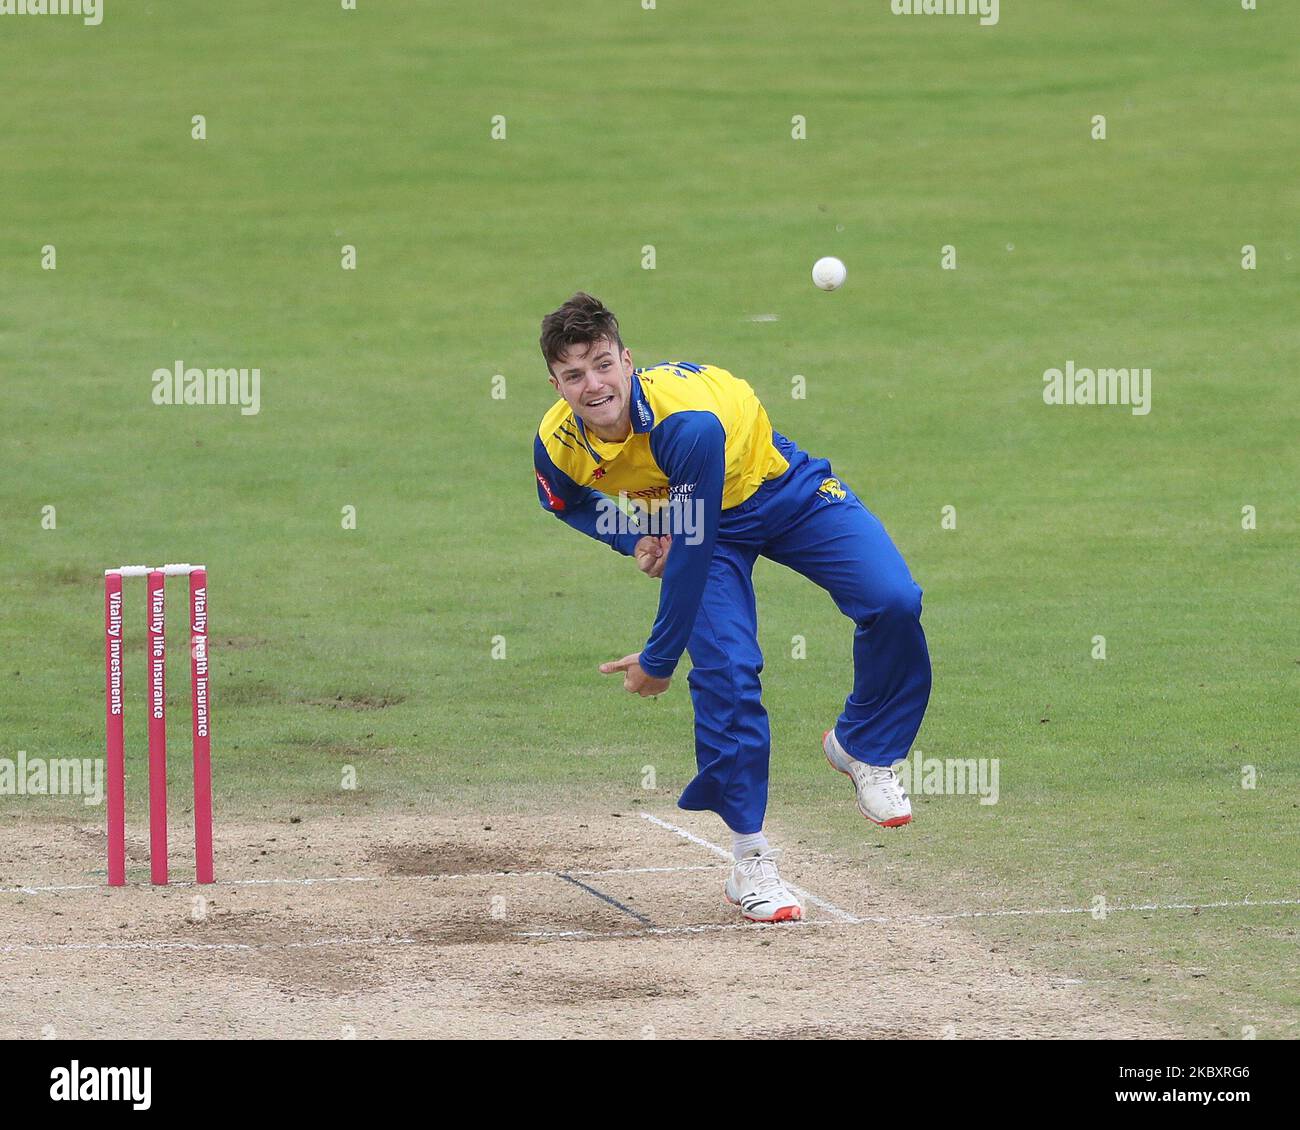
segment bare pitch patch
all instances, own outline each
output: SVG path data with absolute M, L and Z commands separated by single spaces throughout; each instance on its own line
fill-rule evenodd
M 41 825 L 49 883 L 66 889 L 2 894 L 0 991 L 10 1006 L 0 1021 L 0 1036 L 322 1037 L 479 1036 L 599 1037 L 850 1036 L 977 1037 L 1170 1036 L 1146 1018 L 1101 1006 L 1080 986 L 991 949 L 951 921 L 936 921 L 858 866 L 801 850 L 787 859 L 787 876 L 812 896 L 803 925 L 745 924 L 721 896 L 728 865 L 709 848 L 717 821 L 667 812 L 663 824 L 632 816 L 396 816 L 375 827 L 311 819 L 287 826 L 227 828 L 218 845 L 218 871 L 228 879 L 208 887 L 107 889 L 90 870 L 103 864 L 92 832 L 65 825 Z M 0 848 L 13 848 L 18 830 L 12 823 L 0 830 Z M 0 885 L 38 884 L 30 872 Z

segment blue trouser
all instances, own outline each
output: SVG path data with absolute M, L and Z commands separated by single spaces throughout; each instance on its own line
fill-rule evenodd
M 792 465 L 781 477 L 763 484 L 743 505 L 724 511 L 707 583 L 687 648 L 694 666 L 688 677 L 695 714 L 697 774 L 677 802 L 683 809 L 716 811 L 734 832 L 745 834 L 761 830 L 767 802 L 770 734 L 759 677 L 764 665 L 758 642 L 752 568 L 759 554 L 789 567 L 827 590 L 841 611 L 855 623 L 853 687 L 835 727 L 840 743 L 853 758 L 874 765 L 889 765 L 906 757 L 925 713 L 932 681 L 929 656 L 920 621 L 922 593 L 881 523 L 832 472 L 828 460 L 812 458 L 777 433 L 775 441 Z

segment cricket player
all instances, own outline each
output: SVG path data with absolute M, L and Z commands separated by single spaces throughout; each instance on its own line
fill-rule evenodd
M 853 684 L 836 724 L 823 735 L 823 751 L 833 767 L 852 779 L 861 815 L 879 826 L 895 828 L 912 821 L 910 800 L 890 766 L 906 757 L 928 704 L 932 671 L 920 621 L 922 593 L 885 530 L 824 459 L 814 458 L 775 430 L 750 384 L 713 365 L 671 362 L 635 369 L 615 315 L 589 294 L 578 293 L 542 320 L 540 346 L 560 400 L 544 415 L 533 445 L 540 505 L 563 522 L 635 559 L 643 572 L 662 581 L 657 617 L 641 649 L 599 667 L 606 674 L 622 673 L 624 690 L 644 697 L 665 693 L 684 650 L 693 662 L 687 679 L 694 709 L 697 774 L 679 798 L 680 808 L 716 812 L 731 830 L 735 866 L 723 889 L 750 921 L 800 920 L 804 908 L 779 877 L 778 856 L 762 832 L 768 792 L 770 732 L 761 694 L 753 567 L 760 555 L 793 569 L 824 589 L 853 624 Z

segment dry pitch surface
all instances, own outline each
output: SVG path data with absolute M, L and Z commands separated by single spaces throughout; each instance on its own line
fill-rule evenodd
M 32 819 L 0 828 L 0 858 L 42 860 L 41 886 L 17 889 L 30 875 L 3 882 L 0 949 L 1 1038 L 494 1037 L 882 1037 L 953 1038 L 1152 1037 L 1177 1035 L 1137 1011 L 1127 1014 L 1090 997 L 1088 987 L 990 947 L 953 918 L 934 918 L 857 865 L 796 848 L 782 872 L 808 895 L 805 924 L 745 924 L 721 896 L 728 863 L 716 852 L 718 821 L 672 810 L 657 818 L 605 812 L 565 816 L 385 818 L 381 829 L 329 820 L 219 830 L 217 871 L 228 878 L 209 887 L 148 888 L 145 839 L 129 842 L 132 888 L 110 890 L 88 873 L 103 866 L 103 831 L 98 825 L 42 822 L 35 851 Z M 172 877 L 184 878 L 192 860 L 177 856 Z

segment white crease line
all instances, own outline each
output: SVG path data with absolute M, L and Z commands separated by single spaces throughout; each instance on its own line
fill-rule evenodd
M 1014 916 L 1040 916 L 1094 914 L 1094 908 L 1087 907 L 1018 910 L 1014 909 L 957 912 L 945 914 L 908 916 L 904 919 L 892 918 L 865 918 L 864 921 L 881 922 L 949 920 L 976 918 Z M 1192 903 L 1123 905 L 1107 906 L 1104 913 L 1155 911 L 1282 906 L 1300 905 L 1300 897 L 1292 899 L 1220 901 Z
M 734 865 L 734 858 L 733 853 L 698 836 L 684 829 L 674 825 L 650 813 L 643 812 L 640 816 L 658 826 L 673 832 L 689 841 L 707 849 L 717 856 Z
M 1092 912 L 1089 908 L 1063 908 L 1057 909 L 967 912 L 939 915 L 874 916 L 845 921 L 803 920 L 776 924 L 734 923 L 713 923 L 673 927 L 657 927 L 620 931 L 591 931 L 585 930 L 516 932 L 513 937 L 537 940 L 610 939 L 717 932 L 740 930 L 781 933 L 794 929 L 837 927 L 870 924 L 898 924 L 1013 915 L 1018 916 L 1068 915 Z M 154 941 L 79 943 L 29 943 L 0 945 L 0 953 L 79 951 L 226 951 L 247 952 L 281 949 L 293 950 L 328 947 L 438 945 L 442 942 L 436 935 L 427 939 L 371 937 L 365 938 L 328 938 L 305 942 L 263 943 L 205 943 Z M 1300 905 L 1300 898 L 1274 900 L 1250 900 L 1179 904 L 1153 904 L 1110 907 L 1109 912 L 1120 912 L 1284 906 Z
M 330 938 L 304 942 L 266 943 L 202 943 L 157 941 L 85 943 L 37 943 L 0 946 L 0 953 L 75 951 L 253 951 L 273 949 L 306 949 L 339 946 L 397 946 L 418 944 L 415 938 Z
M 517 932 L 514 936 L 522 938 L 548 939 L 588 938 L 593 939 L 715 932 L 739 929 L 783 931 L 813 926 L 894 925 L 1009 916 L 1047 916 L 1091 914 L 1092 908 L 1077 908 L 970 911 L 942 914 L 890 916 L 862 916 L 849 921 L 802 920 L 772 924 L 737 923 L 721 924 L 712 923 L 680 927 L 659 927 L 647 929 L 610 932 L 580 930 Z M 1224 901 L 1180 904 L 1150 904 L 1107 907 L 1107 913 L 1128 912 L 1291 906 L 1300 905 L 1300 898 L 1289 899 Z
M 603 932 L 582 930 L 558 931 L 538 931 L 516 932 L 514 937 L 544 940 L 628 938 L 634 937 L 701 933 L 740 930 L 763 932 L 770 929 L 779 934 L 787 929 L 800 929 L 814 927 L 843 926 L 858 925 L 859 922 L 817 920 L 791 920 L 778 923 L 754 923 L 747 921 L 723 924 L 705 924 L 675 927 L 654 927 L 637 930 Z
M 581 877 L 716 870 L 714 866 L 697 865 L 680 867 L 651 867 L 629 868 L 504 871 L 468 873 L 333 877 L 294 879 L 262 879 L 234 880 L 223 884 L 230 886 L 286 885 L 310 885 L 349 882 L 380 882 L 413 880 L 420 881 L 466 879 L 481 879 L 555 877 L 566 875 Z M 198 884 L 187 882 L 176 886 L 197 886 Z M 223 885 L 219 880 L 211 886 Z
M 326 876 L 322 877 L 222 880 L 202 885 L 189 881 L 170 882 L 166 887 L 181 888 L 201 887 L 208 889 L 236 886 L 300 885 L 305 886 L 347 883 L 376 883 L 413 880 L 418 881 L 470 879 L 553 877 L 562 875 L 593 877 L 616 875 L 691 872 L 718 870 L 716 865 L 696 865 L 695 866 L 598 869 L 543 870 L 445 874 L 365 876 Z M 25 886 L 0 888 L 0 894 L 34 894 L 70 891 L 112 891 L 105 883 L 92 884 L 41 886 Z M 123 889 L 154 889 L 148 883 L 137 886 L 129 885 Z
M 652 814 L 643 812 L 641 816 L 645 819 L 690 841 L 709 850 L 729 862 L 734 863 L 733 854 L 725 849 L 664 820 Z M 840 921 L 849 924 L 856 924 L 860 919 L 818 896 L 787 881 L 786 886 L 797 896 L 827 912 Z
M 861 920 L 857 917 L 809 891 L 786 880 L 785 885 L 797 896 L 830 914 L 839 921 L 849 925 L 858 924 Z

